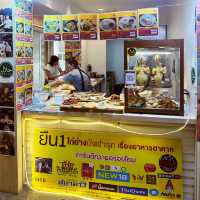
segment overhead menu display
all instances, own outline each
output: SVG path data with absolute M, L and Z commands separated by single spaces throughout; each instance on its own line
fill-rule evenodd
M 78 40 L 80 39 L 79 30 L 79 24 L 78 15 L 65 15 L 67 16 L 62 16 L 62 30 L 63 28 L 62 33 L 63 31 L 62 36 L 62 40 Z
M 128 11 L 124 12 L 119 12 L 117 13 L 118 29 L 118 38 L 135 38 L 137 35 L 137 11 Z
M 31 179 L 33 189 L 44 191 L 64 193 L 68 192 L 85 196 L 97 195 L 101 197 L 109 198 L 111 196 L 115 199 L 123 199 L 154 200 L 166 200 L 170 198 L 183 200 L 182 159 L 182 154 L 181 141 L 177 140 L 172 140 L 164 138 L 157 138 L 137 136 L 120 135 L 112 134 L 82 133 L 67 132 L 66 130 L 59 129 L 35 128 L 33 131 L 33 141 L 31 145 L 32 163 Z
M 129 11 L 113 12 L 97 14 L 91 13 L 76 15 L 48 15 L 44 16 L 44 36 L 45 40 L 49 41 L 66 40 L 64 41 L 83 40 L 98 40 L 98 32 L 101 40 L 124 39 L 132 39 L 138 36 L 151 36 L 158 35 L 159 23 L 159 15 L 158 8 L 146 8 L 133 11 Z M 25 31 L 26 33 L 26 26 Z
M 99 24 L 100 34 L 100 38 L 101 40 L 112 39 L 117 39 L 117 22 L 116 13 L 103 13 L 99 15 Z
M 81 14 L 79 18 L 80 22 L 80 39 L 83 40 L 97 40 L 97 31 L 98 33 L 97 26 L 97 14 Z
M 146 8 L 144 9 L 138 9 L 138 35 L 141 36 L 149 36 L 158 35 L 159 25 L 159 15 L 158 8 Z
M 44 18 L 44 25 L 43 23 L 44 29 L 44 39 L 47 40 L 52 41 L 50 40 L 54 41 L 58 41 L 61 40 L 61 16 L 51 15 L 45 15 Z

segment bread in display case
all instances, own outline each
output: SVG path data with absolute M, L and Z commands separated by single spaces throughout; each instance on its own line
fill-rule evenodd
M 125 90 L 125 112 L 130 113 L 158 114 L 173 115 L 184 115 L 184 40 L 157 40 L 155 41 L 125 41 L 125 71 L 128 74 L 125 78 L 126 85 Z

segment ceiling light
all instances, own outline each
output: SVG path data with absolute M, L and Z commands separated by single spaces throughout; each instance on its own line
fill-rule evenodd
M 101 11 L 105 11 L 104 10 L 103 8 L 98 8 L 100 9 L 96 9 L 101 12 Z

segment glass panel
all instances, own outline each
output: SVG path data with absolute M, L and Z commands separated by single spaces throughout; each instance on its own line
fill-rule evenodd
M 176 48 L 164 47 L 158 48 L 127 48 L 128 71 L 134 71 L 136 75 L 136 85 L 129 87 L 128 92 L 128 103 L 129 107 L 133 108 L 156 109 L 163 109 L 178 110 L 180 106 L 180 49 Z

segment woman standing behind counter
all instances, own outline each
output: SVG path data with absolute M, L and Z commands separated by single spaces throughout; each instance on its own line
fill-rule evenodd
M 49 63 L 46 65 L 44 69 L 45 73 L 45 84 L 46 84 L 57 79 L 58 77 L 63 75 L 64 73 L 60 67 L 59 64 L 59 58 L 57 56 L 53 55 L 54 56 L 51 56 Z

